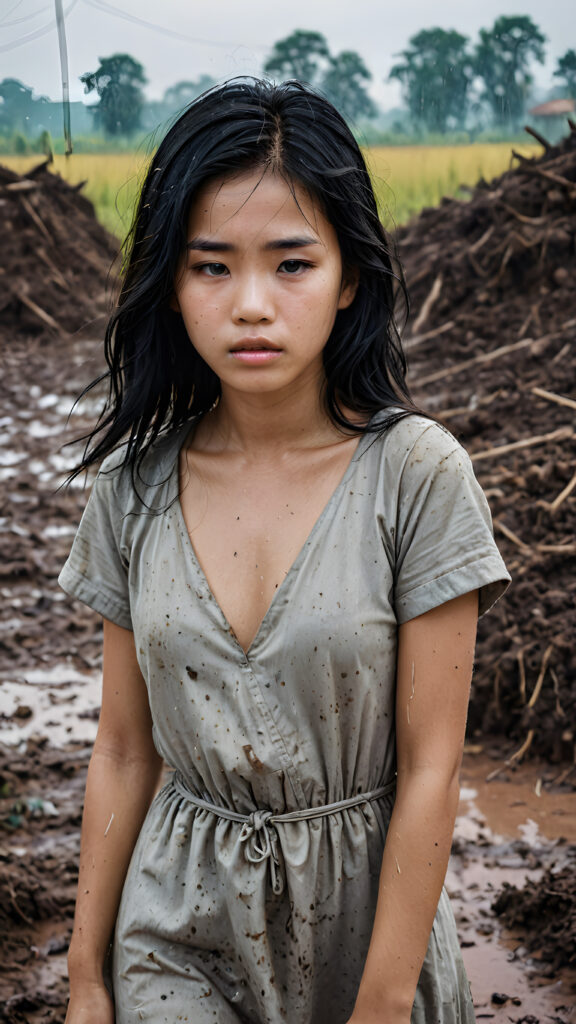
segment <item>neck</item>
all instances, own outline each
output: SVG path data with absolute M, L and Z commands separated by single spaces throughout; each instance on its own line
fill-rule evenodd
M 202 447 L 242 451 L 247 456 L 260 458 L 295 449 L 332 442 L 343 436 L 329 418 L 323 406 L 320 388 L 316 386 L 313 392 L 300 383 L 288 393 L 266 393 L 260 394 L 240 392 L 224 387 L 221 398 L 213 412 L 204 417 L 197 434 L 201 441 Z

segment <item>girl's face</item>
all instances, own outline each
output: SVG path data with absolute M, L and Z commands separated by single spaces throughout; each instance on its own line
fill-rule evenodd
M 356 282 L 343 281 L 342 261 L 335 230 L 306 190 L 296 185 L 293 193 L 287 183 L 274 173 L 258 171 L 208 184 L 199 194 L 191 210 L 188 227 L 188 245 L 175 284 L 172 304 L 182 315 L 189 336 L 198 353 L 220 378 L 224 395 L 227 389 L 258 393 L 280 392 L 307 384 L 317 390 L 323 378 L 322 351 L 331 332 L 338 311 L 350 305 L 356 292 Z

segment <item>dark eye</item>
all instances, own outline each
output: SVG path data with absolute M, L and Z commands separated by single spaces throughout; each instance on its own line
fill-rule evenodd
M 227 272 L 227 268 L 224 264 L 218 263 L 208 263 L 203 265 L 199 268 L 206 276 L 217 277 L 224 276 Z
M 307 268 L 309 264 L 301 260 L 294 259 L 290 259 L 282 262 L 280 269 L 289 275 L 294 275 Z

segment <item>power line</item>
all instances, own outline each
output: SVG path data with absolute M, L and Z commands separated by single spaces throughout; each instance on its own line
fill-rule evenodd
M 0 46 L 0 52 L 7 52 L 43 36 L 53 30 L 55 25 L 55 18 L 53 18 L 47 24 L 10 43 L 4 44 Z M 71 2 L 65 11 L 65 16 L 67 16 L 77 4 L 79 0 L 71 0 Z
M 210 40 L 189 36 L 180 32 L 155 23 L 150 22 L 136 15 L 133 15 L 110 3 L 105 0 L 84 0 L 84 3 L 103 13 L 106 13 L 150 29 L 160 34 L 183 41 L 199 45 L 229 49 L 238 49 L 239 43 L 225 42 L 221 40 Z M 266 51 L 271 47 L 260 44 L 251 44 L 251 49 Z
M 11 22 L 7 20 L 13 12 L 17 10 L 22 4 L 23 0 L 18 0 L 4 15 L 0 20 L 0 24 L 4 27 L 10 27 L 30 21 L 49 10 L 49 6 L 46 5 L 42 7 L 34 12 L 12 20 Z

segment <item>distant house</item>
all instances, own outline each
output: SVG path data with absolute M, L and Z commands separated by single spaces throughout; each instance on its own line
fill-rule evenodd
M 545 137 L 552 142 L 556 142 L 568 133 L 567 119 L 574 116 L 576 109 L 576 100 L 571 98 L 559 98 L 542 103 L 530 109 L 528 113 L 536 122 Z
M 528 112 L 532 116 L 545 118 L 563 116 L 569 116 L 576 111 L 576 100 L 571 98 L 564 99 L 554 99 L 538 105 L 530 109 Z

